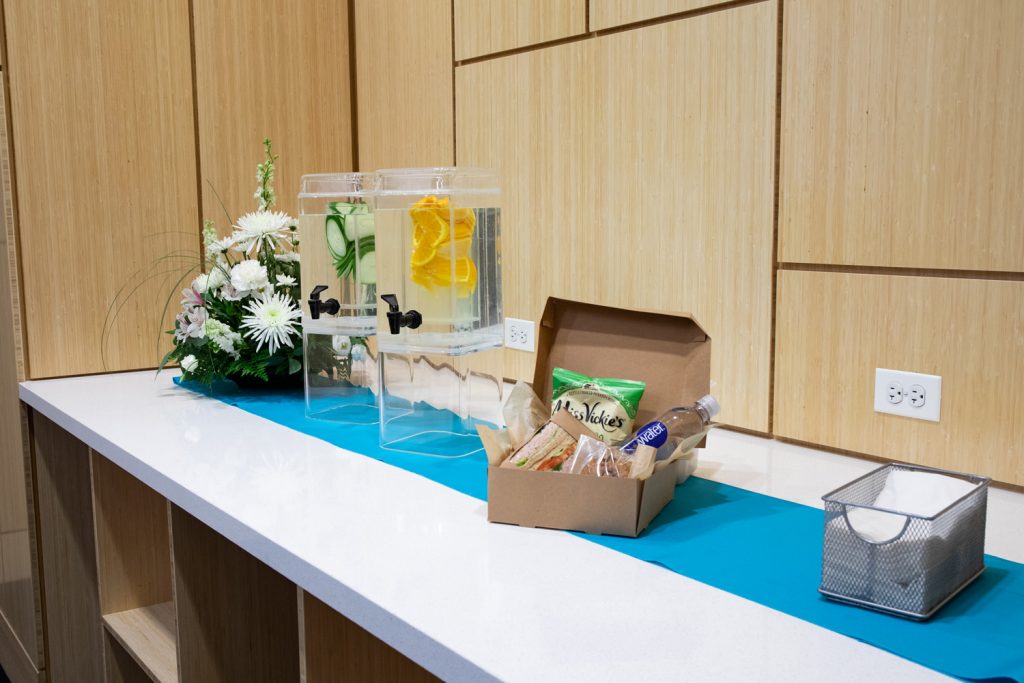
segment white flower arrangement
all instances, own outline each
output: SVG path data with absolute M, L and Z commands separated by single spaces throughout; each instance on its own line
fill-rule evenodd
M 161 366 L 176 360 L 183 371 L 183 378 L 210 384 L 221 379 L 270 384 L 301 382 L 302 346 L 298 244 L 295 221 L 286 213 L 272 210 L 275 200 L 272 184 L 276 159 L 269 140 L 264 140 L 265 161 L 257 166 L 257 210 L 238 218 L 231 236 L 219 237 L 211 220 L 204 224 L 205 272 L 196 277 L 183 292 L 173 331 L 174 347 L 164 358 Z

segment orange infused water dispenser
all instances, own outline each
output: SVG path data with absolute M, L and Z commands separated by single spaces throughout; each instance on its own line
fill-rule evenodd
M 495 172 L 465 167 L 379 170 L 374 206 L 377 241 L 378 282 L 377 339 L 380 352 L 380 434 L 382 447 L 445 457 L 460 457 L 481 449 L 476 433 L 477 421 L 498 422 L 503 392 L 503 330 L 500 243 L 501 192 Z
M 308 417 L 357 424 L 372 424 L 378 421 L 378 360 L 375 339 L 377 324 L 376 240 L 372 200 L 376 177 L 373 173 L 308 174 L 302 177 L 299 198 L 300 273 L 302 290 L 308 297 L 303 317 L 306 412 Z

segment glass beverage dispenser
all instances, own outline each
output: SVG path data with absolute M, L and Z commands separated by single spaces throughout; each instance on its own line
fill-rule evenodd
M 476 434 L 476 422 L 498 423 L 503 389 L 503 330 L 500 246 L 500 217 L 501 195 L 497 176 L 489 170 L 453 168 L 379 170 L 374 214 L 380 241 L 377 254 L 379 263 L 377 337 L 380 354 L 380 440 L 383 448 L 456 458 L 482 449 Z
M 379 418 L 377 402 L 378 374 L 375 338 L 377 323 L 376 250 L 372 195 L 377 176 L 371 173 L 308 174 L 302 177 L 299 198 L 300 273 L 302 290 L 309 296 L 303 318 L 306 411 L 308 417 L 347 423 L 374 424 Z

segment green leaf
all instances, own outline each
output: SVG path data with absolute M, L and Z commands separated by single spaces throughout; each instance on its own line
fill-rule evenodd
M 289 358 L 289 374 L 295 374 L 299 372 L 302 368 L 302 364 L 297 360 L 293 358 Z

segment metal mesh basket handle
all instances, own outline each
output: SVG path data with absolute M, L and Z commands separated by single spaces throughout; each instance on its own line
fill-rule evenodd
M 900 541 L 907 532 L 911 524 L 912 516 L 903 513 L 891 512 L 884 513 L 903 517 L 903 524 L 899 531 L 895 536 L 879 541 L 866 537 L 864 533 L 858 529 L 849 516 L 849 510 L 851 507 L 857 509 L 873 509 L 871 507 L 845 503 L 839 503 L 842 509 L 842 515 L 848 529 L 854 534 L 863 542 L 874 546 L 883 545 Z M 877 512 L 881 512 L 881 510 L 873 510 Z

